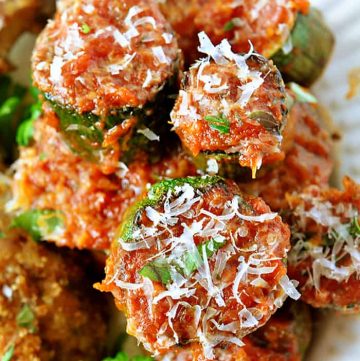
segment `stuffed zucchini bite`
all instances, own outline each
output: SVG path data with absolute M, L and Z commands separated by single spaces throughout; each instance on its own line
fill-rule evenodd
M 285 258 L 289 247 L 289 230 L 276 213 L 272 213 L 263 200 L 242 194 L 235 184 L 216 177 L 205 176 L 163 181 L 153 186 L 146 197 L 129 210 L 114 242 L 106 268 L 106 278 L 98 288 L 103 291 L 112 292 L 119 309 L 126 313 L 128 322 L 127 331 L 143 343 L 146 349 L 156 355 L 176 350 L 178 346 L 192 345 L 200 350 L 206 359 L 218 359 L 216 355 L 223 348 L 243 345 L 241 338 L 263 325 L 283 302 L 287 294 L 295 298 L 300 296 L 286 274 Z
M 276 162 L 284 158 L 284 154 L 281 149 L 282 139 L 281 135 L 286 122 L 287 107 L 285 103 L 286 97 L 285 87 L 281 75 L 273 63 L 251 50 L 248 54 L 242 55 L 233 53 L 230 44 L 225 40 L 215 47 L 203 31 L 199 35 L 200 45 L 199 50 L 207 55 L 190 68 L 183 81 L 183 85 L 171 115 L 173 125 L 183 144 L 193 156 L 203 155 L 213 156 L 225 162 L 237 162 L 240 166 L 251 168 L 253 177 L 262 165 Z
M 358 312 L 360 308 L 359 275 L 360 260 L 359 256 L 360 240 L 359 212 L 360 208 L 360 186 L 349 178 L 345 178 L 343 182 L 344 191 L 327 187 L 311 186 L 300 193 L 294 193 L 288 196 L 288 201 L 291 212 L 289 221 L 293 228 L 292 237 L 293 245 L 289 259 L 289 274 L 300 282 L 300 287 L 303 301 L 308 303 L 314 307 L 331 308 L 347 312 Z
M 48 24 L 39 37 L 34 51 L 32 61 L 34 84 L 38 87 L 60 117 L 61 132 L 74 151 L 85 157 L 101 162 L 105 170 L 110 173 L 122 150 L 121 140 L 131 135 L 131 131 L 137 123 L 141 121 L 146 123 L 146 119 L 155 112 L 155 104 L 162 103 L 158 110 L 169 104 L 165 94 L 176 80 L 181 62 L 181 54 L 171 28 L 160 12 L 155 1 L 131 0 L 121 2 L 110 0 L 96 0 L 89 3 L 84 0 L 69 1 L 64 0 L 59 2 L 55 19 Z M 106 170 L 106 159 L 110 164 Z
M 217 43 L 226 38 L 231 44 L 235 52 L 246 52 L 250 40 L 257 52 L 268 58 L 272 58 L 288 81 L 295 81 L 308 86 L 318 79 L 329 60 L 334 44 L 334 36 L 324 21 L 321 14 L 318 10 L 311 8 L 308 0 L 287 0 L 283 1 L 271 0 L 206 0 L 166 0 L 160 4 L 161 10 L 179 36 L 179 45 L 184 50 L 186 62 L 190 64 L 198 57 L 196 39 L 196 34 L 201 31 L 205 31 L 213 42 Z

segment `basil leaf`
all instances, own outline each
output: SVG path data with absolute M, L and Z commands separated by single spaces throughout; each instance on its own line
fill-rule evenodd
M 143 361 L 153 361 L 154 359 L 150 357 L 146 356 L 136 356 L 130 359 L 128 355 L 127 354 L 123 352 L 120 352 L 115 355 L 117 356 L 112 357 L 108 357 L 102 360 L 103 361 Z
M 90 33 L 91 29 L 88 24 L 84 23 L 83 25 L 82 23 L 81 30 L 84 34 L 86 34 Z
M 185 277 L 189 277 L 194 272 L 202 265 L 204 261 L 202 257 L 203 252 L 201 248 L 205 247 L 206 251 L 206 256 L 209 258 L 219 249 L 224 245 L 226 241 L 224 237 L 219 237 L 216 239 L 212 239 L 205 243 L 197 246 L 196 251 L 187 251 L 180 257 L 178 261 L 174 260 L 170 260 L 167 258 L 158 258 L 144 266 L 139 272 L 139 274 L 154 281 L 167 285 L 171 280 L 171 269 L 174 268 Z
M 5 102 L 1 105 L 0 110 L 0 118 L 12 116 L 16 111 L 21 101 L 22 100 L 18 97 L 14 97 L 16 96 L 6 99 Z
M 15 346 L 13 345 L 11 345 L 7 350 L 3 356 L 2 355 L 1 361 L 11 361 L 12 358 L 14 354 Z
M 21 146 L 28 146 L 30 143 L 33 137 L 33 133 L 34 131 L 33 126 L 35 121 L 39 118 L 42 113 L 42 107 L 40 102 L 37 102 L 29 107 L 27 111 L 28 113 L 27 117 L 23 120 L 19 127 L 17 131 L 16 138 L 17 144 Z
M 314 104 L 318 103 L 318 102 L 315 96 L 310 93 L 307 89 L 297 84 L 297 83 L 292 82 L 288 84 L 289 87 L 294 93 L 297 101 L 301 103 L 312 103 Z
M 51 210 L 31 210 L 23 213 L 14 218 L 11 225 L 12 228 L 20 228 L 26 231 L 35 241 L 39 241 L 45 238 L 55 232 L 57 228 L 62 227 L 64 224 L 63 217 L 62 213 L 57 211 Z
M 35 317 L 33 312 L 28 304 L 24 304 L 24 305 L 18 314 L 16 319 L 17 323 L 18 326 L 27 328 L 28 329 L 32 332 L 36 332 L 34 331 L 36 330 L 34 325 Z
M 228 134 L 230 131 L 230 123 L 228 119 L 221 114 L 220 114 L 217 116 L 211 115 L 207 116 L 206 115 L 204 119 L 209 123 L 210 128 L 214 129 L 218 131 L 223 134 Z
M 234 22 L 232 21 L 234 20 L 231 20 L 229 21 L 224 25 L 223 30 L 226 31 L 231 31 L 235 26 Z
M 171 280 L 170 266 L 166 259 L 162 259 L 160 258 L 149 263 L 142 268 L 139 272 L 139 274 L 154 281 L 163 283 L 164 284 L 168 284 Z
M 357 238 L 355 237 L 360 236 L 360 226 L 358 221 L 358 217 L 356 215 L 353 219 L 352 223 L 350 225 L 349 232 L 352 237 Z
M 115 357 L 108 357 L 102 360 L 105 361 L 129 361 L 129 359 L 128 355 L 122 352 L 118 352 L 120 353 L 117 353 Z

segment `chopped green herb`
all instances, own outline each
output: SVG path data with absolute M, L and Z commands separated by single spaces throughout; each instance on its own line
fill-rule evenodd
M 209 125 L 211 128 L 216 130 L 223 134 L 228 134 L 230 131 L 230 123 L 228 119 L 221 114 L 220 114 L 217 116 L 209 115 L 204 118 L 209 124 Z
M 0 76 L 0 158 L 4 161 L 10 163 L 15 158 L 16 150 L 15 144 L 16 130 L 17 127 L 22 118 L 24 106 L 24 97 L 26 92 L 25 88 L 11 81 L 10 77 Z
M 154 281 L 160 282 L 163 284 L 168 284 L 171 280 L 170 266 L 169 262 L 165 259 L 163 259 L 159 258 L 149 263 L 142 268 L 139 272 L 139 274 Z
M 51 210 L 31 210 L 23 213 L 16 217 L 13 221 L 11 225 L 12 228 L 20 228 L 25 230 L 35 241 L 39 241 L 54 233 L 58 228 L 63 226 L 64 222 L 62 213 L 57 211 Z
M 129 359 L 128 355 L 122 352 L 118 352 L 120 353 L 117 353 L 115 357 L 108 357 L 102 360 L 105 361 L 129 361 Z
M 16 319 L 17 323 L 18 326 L 27 328 L 28 329 L 32 332 L 36 332 L 34 331 L 36 330 L 34 325 L 35 317 L 33 312 L 28 304 L 24 304 L 22 308 L 18 314 Z
M 43 152 L 43 154 L 42 152 L 39 156 L 39 160 L 42 161 L 46 159 L 47 158 L 47 154 Z
M 139 272 L 139 274 L 154 281 L 164 284 L 168 284 L 171 280 L 171 269 L 174 268 L 185 277 L 189 277 L 194 272 L 203 264 L 202 248 L 205 247 L 207 257 L 209 258 L 219 249 L 225 244 L 225 237 L 219 237 L 216 239 L 212 239 L 204 244 L 198 245 L 195 251 L 187 251 L 177 260 L 170 260 L 166 258 L 158 258 L 144 266 Z
M 318 102 L 315 96 L 310 93 L 307 89 L 297 84 L 297 83 L 292 82 L 288 84 L 289 88 L 294 92 L 297 101 L 303 103 L 312 103 L 316 104 Z
M 19 97 L 14 97 L 16 96 L 8 98 L 1 106 L 0 109 L 0 118 L 9 116 L 13 114 L 17 109 L 19 104 L 20 104 L 21 100 Z
M 7 350 L 3 356 L 2 355 L 1 361 L 11 361 L 12 358 L 14 354 L 15 346 L 13 345 L 11 345 Z
M 232 21 L 234 20 L 231 20 L 229 21 L 225 24 L 223 29 L 225 30 L 223 31 L 231 31 L 235 26 L 234 22 Z
M 332 247 L 336 241 L 338 238 L 339 240 L 339 235 L 337 231 L 334 229 L 330 228 L 326 234 L 324 235 L 322 240 L 323 240 L 325 246 Z
M 117 356 L 112 357 L 108 357 L 102 360 L 105 361 L 153 361 L 153 358 L 146 356 L 136 356 L 130 359 L 128 355 L 127 354 L 123 352 L 120 352 L 115 355 Z
M 355 216 L 352 221 L 350 225 L 349 232 L 351 236 L 355 237 L 360 236 L 360 226 L 358 221 L 358 217 L 356 216 Z
M 81 31 L 85 34 L 88 34 L 91 30 L 88 24 L 84 23 L 81 27 Z
M 16 138 L 18 145 L 23 146 L 28 146 L 30 143 L 33 137 L 34 130 L 33 126 L 35 121 L 39 118 L 42 112 L 42 106 L 39 100 L 37 103 L 31 105 L 28 109 L 26 117 L 22 122 L 19 127 L 17 131 Z

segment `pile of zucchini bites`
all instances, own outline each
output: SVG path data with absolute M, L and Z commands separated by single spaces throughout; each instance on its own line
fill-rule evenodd
M 334 40 L 319 11 L 310 7 L 308 0 L 59 0 L 55 3 L 37 0 L 7 0 L 0 2 L 0 182 L 0 361 L 58 360 L 69 361 L 209 361 L 303 361 L 312 338 L 311 307 L 358 313 L 360 309 L 360 186 L 349 178 L 344 178 L 342 191 L 329 185 L 333 167 L 333 142 L 318 101 L 308 88 L 319 78 L 331 55 Z M 13 81 L 10 51 L 16 40 L 26 31 L 38 34 L 31 61 L 32 88 L 24 87 Z M 119 320 L 119 310 L 127 317 L 126 331 L 138 340 L 136 347 Z

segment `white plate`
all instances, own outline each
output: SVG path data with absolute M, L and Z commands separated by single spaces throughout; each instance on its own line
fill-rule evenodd
M 360 0 L 314 0 L 313 5 L 321 9 L 336 38 L 336 45 L 333 57 L 322 79 L 314 86 L 314 90 L 322 103 L 329 109 L 335 123 L 343 135 L 340 159 L 339 176 L 350 175 L 360 182 L 360 93 L 351 100 L 345 99 L 349 89 L 348 77 L 350 72 L 357 68 L 360 73 Z M 360 315 L 339 315 L 329 312 L 323 316 L 315 337 L 313 346 L 309 355 L 308 361 L 355 361 L 360 360 Z

